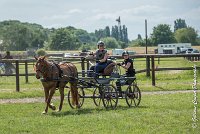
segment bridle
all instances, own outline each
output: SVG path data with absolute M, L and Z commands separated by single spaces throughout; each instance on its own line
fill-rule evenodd
M 44 59 L 39 59 L 36 63 L 34 69 L 35 67 L 35 71 L 36 73 L 39 72 L 43 75 L 47 75 L 47 74 L 49 70 L 49 68 L 47 64 L 45 64 Z M 44 64 L 41 68 L 38 68 L 38 64 L 41 64 L 42 61 Z

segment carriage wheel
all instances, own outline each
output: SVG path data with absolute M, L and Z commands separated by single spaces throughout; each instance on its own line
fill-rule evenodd
M 102 92 L 103 91 L 99 90 L 99 88 L 95 88 L 94 92 L 93 93 L 93 99 L 94 103 L 96 106 L 100 106 L 100 105 L 102 101 Z
M 130 107 L 134 105 L 136 107 L 140 104 L 141 98 L 141 93 L 139 87 L 133 83 L 134 84 L 129 85 L 126 91 L 125 96 L 126 102 L 129 107 Z
M 117 91 L 115 87 L 110 85 L 107 85 L 103 87 L 103 91 L 102 98 L 103 104 L 105 108 L 112 108 L 112 109 L 116 108 L 118 101 L 118 95 Z
M 78 90 L 78 99 L 79 107 L 78 108 L 81 108 L 84 102 L 85 93 L 84 92 L 83 87 L 79 87 Z M 77 106 L 72 104 L 72 99 L 71 92 L 69 89 L 68 96 L 68 102 L 70 106 L 72 109 L 76 108 L 78 107 Z

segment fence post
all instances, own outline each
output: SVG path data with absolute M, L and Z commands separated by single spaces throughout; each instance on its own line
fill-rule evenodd
M 81 58 L 81 63 L 82 73 L 82 77 L 85 77 L 85 66 L 84 61 L 85 63 L 85 58 Z
M 25 62 L 25 80 L 27 84 L 28 82 L 28 64 L 26 60 Z
M 146 76 L 149 77 L 150 77 L 150 56 L 146 56 Z
M 152 86 L 155 86 L 155 67 L 154 56 L 151 56 L 151 62 L 152 68 L 151 66 L 152 76 Z
M 16 91 L 19 92 L 20 91 L 19 82 L 19 62 L 20 61 L 16 60 Z
M 87 64 L 87 70 L 89 70 L 90 64 L 89 65 L 89 60 L 86 60 Z

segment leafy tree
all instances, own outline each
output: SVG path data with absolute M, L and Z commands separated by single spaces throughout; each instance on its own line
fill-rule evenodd
M 137 39 L 142 39 L 141 33 L 140 35 L 139 33 Z
M 123 41 L 123 32 L 122 34 L 123 30 L 122 32 L 122 28 L 123 27 L 119 26 L 119 32 L 118 39 L 119 41 Z
M 110 30 L 109 26 L 106 26 L 105 31 L 105 35 L 106 37 L 110 37 L 111 36 L 110 31 Z
M 178 18 L 180 19 L 175 20 L 174 23 L 174 32 L 179 29 L 183 28 L 187 28 L 187 26 L 185 20 Z
M 95 36 L 96 36 L 98 40 L 102 38 L 111 37 L 115 38 L 118 42 L 118 45 L 119 43 L 121 47 L 124 48 L 128 46 L 128 34 L 127 29 L 125 25 L 121 26 L 119 26 L 119 27 L 115 25 L 116 26 L 112 26 L 111 32 L 109 26 L 106 26 L 105 29 L 103 29 L 95 30 Z
M 163 44 L 167 43 L 171 43 L 175 42 L 175 39 L 173 33 L 170 29 L 170 26 L 166 24 L 159 24 L 158 26 L 153 28 L 153 34 L 152 32 L 150 40 L 152 41 L 153 45 Z
M 118 39 L 119 35 L 119 31 L 117 26 L 112 26 L 111 37 L 116 38 L 114 39 L 119 40 L 119 37 Z
M 65 49 L 71 50 L 75 50 L 80 47 L 81 43 L 79 41 L 77 37 L 76 37 L 72 34 L 71 34 L 69 30 L 65 28 L 60 28 L 56 30 L 55 34 L 53 34 L 53 36 L 51 38 L 50 49 L 55 50 L 67 50 Z
M 91 38 L 87 31 L 80 29 L 75 30 L 75 33 L 74 33 L 77 38 L 78 38 L 81 43 L 90 43 L 91 42 Z
M 104 41 L 104 42 L 106 46 L 106 48 L 120 48 L 120 47 L 116 39 L 112 37 L 105 37 L 107 38 L 103 38 L 100 40 Z
M 36 52 L 37 55 L 40 56 L 45 56 L 46 54 L 45 50 L 43 49 L 38 49 Z
M 19 22 L 21 21 L 11 20 L 10 21 L 6 21 L 0 22 L 0 34 L 1 40 L 3 40 L 2 48 L 0 49 L 7 50 L 24 50 L 29 47 L 34 47 L 38 46 L 39 43 L 42 48 L 44 42 L 48 37 L 48 36 L 45 29 L 41 26 L 36 24 L 24 23 Z
M 145 46 L 146 45 L 145 40 L 143 40 L 140 34 L 138 34 L 138 38 L 134 40 L 131 41 L 129 45 L 134 47 L 135 46 Z M 150 44 L 149 42 L 148 44 Z
M 198 35 L 194 28 L 188 27 L 189 28 L 184 28 L 176 30 L 175 34 L 175 38 L 177 42 L 182 43 L 191 43 L 193 46 L 195 44 L 197 40 L 196 40 Z
M 128 37 L 128 33 L 127 28 L 124 24 L 123 26 L 123 30 L 122 28 L 123 34 L 123 40 L 122 41 L 126 43 L 127 45 L 129 40 Z
M 198 43 L 195 45 L 200 45 L 200 37 L 197 37 L 196 42 Z
M 106 37 L 105 30 L 103 29 L 98 29 L 100 30 L 95 30 L 95 35 L 99 41 L 101 38 L 105 38 Z

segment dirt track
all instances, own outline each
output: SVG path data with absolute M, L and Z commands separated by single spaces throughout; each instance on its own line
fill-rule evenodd
M 15 103 L 31 103 L 44 102 L 44 97 L 38 97 L 34 98 L 30 98 L 14 99 L 0 99 L 0 104 L 4 104 Z M 169 94 L 184 93 L 191 93 L 195 91 L 192 90 L 187 90 L 183 91 L 160 91 L 146 92 L 142 92 L 142 95 L 154 95 L 165 94 Z M 53 100 L 57 100 L 60 98 L 58 97 L 54 97 Z M 199 92 L 200 92 L 200 90 L 196 91 Z

